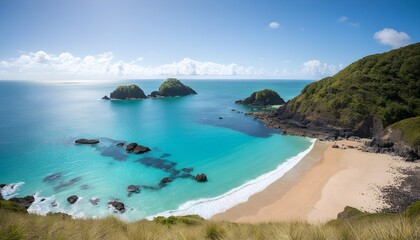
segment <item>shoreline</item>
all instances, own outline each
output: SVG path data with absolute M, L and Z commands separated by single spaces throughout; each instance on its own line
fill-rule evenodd
M 334 142 L 341 148 L 332 148 L 333 142 L 317 141 L 312 149 L 297 165 L 269 186 L 264 190 L 251 196 L 248 201 L 235 206 L 222 213 L 214 215 L 211 220 L 253 223 L 296 220 L 301 221 L 308 221 L 313 223 L 329 221 L 336 218 L 338 213 L 342 211 L 345 206 L 352 206 L 363 211 L 374 212 L 385 206 L 379 188 L 395 182 L 395 177 L 402 175 L 395 168 L 408 166 L 409 164 L 394 156 L 366 152 L 356 149 L 363 144 L 355 141 L 343 140 Z

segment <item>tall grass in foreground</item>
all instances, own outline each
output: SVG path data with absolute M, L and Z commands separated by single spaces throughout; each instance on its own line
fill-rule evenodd
M 210 239 L 214 240 L 223 239 L 312 239 L 353 239 L 420 239 L 420 215 L 394 214 L 363 214 L 333 221 L 323 224 L 312 224 L 305 222 L 282 222 L 258 224 L 249 224 L 225 222 L 220 222 L 204 220 L 196 216 L 163 218 L 159 218 L 154 221 L 141 221 L 130 223 L 126 223 L 112 217 L 98 220 L 74 220 L 67 216 L 58 214 L 44 217 L 30 214 L 18 213 L 0 209 L 0 240 L 13 239 L 160 239 Z

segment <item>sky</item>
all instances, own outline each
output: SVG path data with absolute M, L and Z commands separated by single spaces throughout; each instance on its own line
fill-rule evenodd
M 332 75 L 353 62 L 367 55 L 389 51 L 420 40 L 420 0 L 375 1 L 371 0 L 331 1 L 298 0 L 292 1 L 268 0 L 52 0 L 0 0 L 0 80 L 64 80 L 99 79 L 141 79 L 175 77 L 182 79 L 194 78 L 201 79 L 317 79 Z

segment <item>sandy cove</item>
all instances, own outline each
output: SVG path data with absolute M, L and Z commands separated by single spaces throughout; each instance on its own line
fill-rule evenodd
M 317 140 L 312 150 L 290 171 L 263 191 L 250 197 L 248 201 L 232 208 L 223 213 L 216 215 L 211 219 L 253 223 L 288 220 L 306 220 L 312 222 L 324 222 L 336 218 L 338 213 L 342 211 L 345 206 L 351 206 L 365 211 L 372 212 L 382 207 L 383 203 L 380 197 L 380 191 L 379 187 L 391 184 L 399 174 L 395 168 L 407 166 L 411 163 L 404 162 L 401 158 L 388 155 L 363 152 L 361 150 L 348 148 L 350 146 L 357 148 L 363 144 L 360 142 L 343 140 L 335 142 L 340 148 L 332 148 L 334 142 L 322 142 Z

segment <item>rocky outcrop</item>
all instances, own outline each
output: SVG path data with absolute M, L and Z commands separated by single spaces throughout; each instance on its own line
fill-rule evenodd
M 206 174 L 202 173 L 203 174 L 198 174 L 195 176 L 195 180 L 199 182 L 207 182 L 208 180 Z
M 124 203 L 117 201 L 112 201 L 108 202 L 108 205 L 112 206 L 115 211 L 121 213 L 125 212 L 125 207 Z
M 100 141 L 96 139 L 79 139 L 75 140 L 75 143 L 80 144 L 96 144 L 100 143 Z
M 110 98 L 106 95 L 103 97 L 101 98 L 104 100 L 110 100 Z
M 144 99 L 148 97 L 144 94 L 144 92 L 141 88 L 134 84 L 131 85 L 121 86 L 120 86 L 115 89 L 110 95 L 110 99 L 124 100 L 139 99 Z
M 77 202 L 78 198 L 78 196 L 74 195 L 70 196 L 67 198 L 68 203 L 73 204 L 76 202 Z
M 135 154 L 141 154 L 151 151 L 151 149 L 147 147 L 141 145 L 137 145 L 139 144 L 132 142 L 134 143 L 131 143 L 126 146 L 126 150 L 127 152 L 131 152 Z
M 122 147 L 126 144 L 122 142 L 118 143 L 115 145 L 118 147 Z
M 172 181 L 172 179 L 167 177 L 163 177 L 165 178 L 161 179 L 160 183 L 162 184 L 166 184 Z
M 135 185 L 130 185 L 127 187 L 127 191 L 130 193 L 139 193 L 140 191 L 139 187 Z
M 285 103 L 284 99 L 280 97 L 278 93 L 272 90 L 268 89 L 263 90 L 252 93 L 247 99 L 235 101 L 235 103 L 240 104 L 256 106 L 280 105 Z
M 9 199 L 9 201 L 17 203 L 22 206 L 26 208 L 27 210 L 30 206 L 35 200 L 34 196 L 25 196 L 27 197 L 19 198 L 13 198 Z
M 194 94 L 198 93 L 188 86 L 184 85 L 182 82 L 175 78 L 169 78 L 164 82 L 163 82 L 159 88 L 159 91 L 153 91 L 150 95 L 150 97 L 154 98 L 159 97 L 168 97 L 181 96 L 185 96 Z
M 96 197 L 92 197 L 94 198 L 90 198 L 89 201 L 91 204 L 95 206 L 99 203 L 100 199 Z

